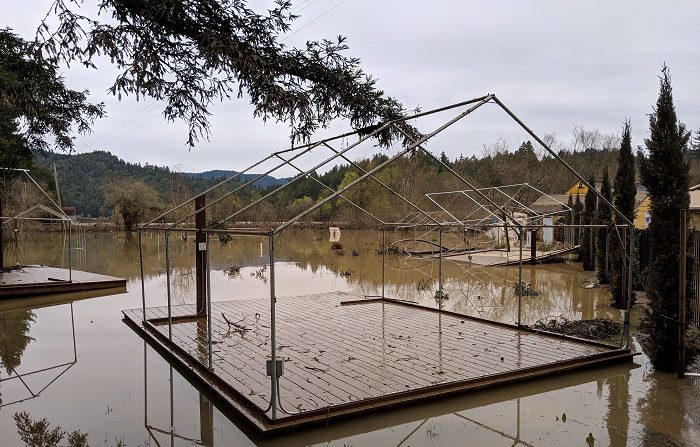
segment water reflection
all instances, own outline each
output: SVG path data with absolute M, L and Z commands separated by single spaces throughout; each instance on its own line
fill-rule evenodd
M 36 341 L 29 334 L 32 325 L 36 320 L 36 313 L 32 310 L 21 310 L 0 312 L 0 367 L 5 370 L 7 377 L 0 377 L 0 387 L 8 388 L 14 396 L 7 400 L 2 397 L 2 388 L 0 388 L 0 408 L 9 406 L 39 397 L 46 390 L 77 363 L 77 354 L 73 308 L 73 304 L 69 302 L 70 316 L 70 329 L 72 341 L 72 359 L 68 361 L 56 360 L 55 364 L 49 363 L 41 363 L 37 365 L 22 368 L 22 357 L 31 342 Z
M 265 439 L 246 430 L 236 417 L 217 409 L 215 397 L 202 394 L 121 322 L 120 310 L 141 307 L 137 243 L 115 234 L 87 233 L 85 267 L 94 272 L 131 278 L 128 294 L 28 310 L 14 304 L 9 308 L 15 314 L 0 313 L 0 374 L 8 378 L 7 363 L 20 374 L 66 363 L 73 357 L 72 330 L 80 348 L 81 361 L 37 397 L 0 409 L 1 445 L 21 445 L 13 415 L 26 410 L 36 421 L 45 418 L 54 426 L 77 428 L 89 434 L 90 445 L 115 445 L 114 439 L 124 439 L 124 445 L 206 445 L 279 446 L 324 445 L 336 446 L 541 445 L 584 445 L 590 432 L 597 445 L 700 445 L 700 387 L 689 380 L 681 382 L 668 375 L 650 372 L 645 358 L 637 358 L 637 364 L 600 368 L 465 395 L 394 410 Z M 285 233 L 279 243 L 280 262 L 276 266 L 280 291 L 287 295 L 334 291 L 376 294 L 381 280 L 381 256 L 377 256 L 378 233 L 342 231 L 343 256 L 330 247 L 327 231 Z M 524 298 L 527 322 L 555 314 L 570 318 L 617 317 L 617 312 L 609 307 L 607 293 L 602 289 L 583 289 L 592 280 L 576 263 L 526 267 L 524 280 L 541 295 Z M 475 268 L 447 261 L 444 266 L 447 299 L 445 308 L 512 323 L 516 299 L 512 288 L 517 279 L 517 267 Z M 260 241 L 250 238 L 225 246 L 214 244 L 211 251 L 213 300 L 266 297 L 270 288 L 254 273 L 267 263 L 266 244 L 261 250 Z M 434 262 L 425 259 L 389 257 L 386 272 L 389 295 L 434 306 L 437 270 Z M 146 236 L 146 287 L 151 306 L 164 304 L 164 241 L 155 234 Z M 178 272 L 177 302 L 194 303 L 193 240 L 172 242 L 174 272 Z M 51 234 L 25 240 L 22 252 L 14 251 L 10 262 L 60 264 L 62 240 Z M 4 404 L 30 395 L 17 378 L 0 384 Z M 60 369 L 28 376 L 31 390 L 39 391 Z M 75 300 L 78 296 L 67 296 L 30 302 L 42 306 Z M 230 277 L 223 270 L 238 265 L 240 274 Z M 76 325 L 70 325 L 73 306 Z
M 144 343 L 144 357 L 145 427 L 158 445 L 181 445 L 178 440 L 204 445 L 239 445 L 284 446 L 326 445 L 337 446 L 378 446 L 464 445 L 465 440 L 469 440 L 468 445 L 520 446 L 585 444 L 585 439 L 589 432 L 595 432 L 596 445 L 628 445 L 627 430 L 629 414 L 617 413 L 608 415 L 608 440 L 604 433 L 596 430 L 596 420 L 605 406 L 624 402 L 625 391 L 609 385 L 607 394 L 599 396 L 596 392 L 599 383 L 607 383 L 620 377 L 628 377 L 637 365 L 620 365 L 529 382 L 527 386 L 508 385 L 495 389 L 446 398 L 439 401 L 429 401 L 418 406 L 398 408 L 345 421 L 336 421 L 323 425 L 269 437 L 262 437 L 255 433 L 247 431 L 244 424 L 238 427 L 229 423 L 239 418 L 229 414 L 225 422 L 221 416 L 228 414 L 213 405 L 202 392 L 184 402 L 169 385 L 178 381 L 179 374 L 169 369 L 170 378 L 149 375 L 148 368 L 149 356 L 156 355 Z M 154 387 L 169 388 L 169 404 L 157 406 L 150 404 Z M 153 425 L 152 420 L 167 421 L 174 430 Z M 183 414 L 190 415 L 186 423 Z

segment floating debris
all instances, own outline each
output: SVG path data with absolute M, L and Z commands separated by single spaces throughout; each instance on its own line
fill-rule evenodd
M 532 290 L 530 283 L 519 282 L 521 283 L 516 283 L 513 287 L 514 293 L 517 297 L 518 295 L 525 296 L 536 296 L 541 293 L 533 289 Z

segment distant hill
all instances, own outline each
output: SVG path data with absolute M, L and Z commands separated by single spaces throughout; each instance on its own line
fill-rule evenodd
M 199 173 L 183 173 L 188 179 L 207 180 L 213 180 L 220 181 L 238 174 L 238 171 L 224 170 L 211 170 Z M 257 187 L 266 188 L 272 186 L 276 186 L 285 183 L 290 179 L 286 178 L 280 178 L 280 179 L 267 175 L 264 176 L 256 182 Z M 242 182 L 246 182 L 258 176 L 260 174 L 244 174 L 239 177 Z
M 173 173 L 169 168 L 137 163 L 128 163 L 107 151 L 95 151 L 95 152 L 76 154 L 49 153 L 45 155 L 35 154 L 36 163 L 49 166 L 56 162 L 60 190 L 64 206 L 75 206 L 78 214 L 94 217 L 111 215 L 112 210 L 106 207 L 102 186 L 107 179 L 114 177 L 128 177 L 141 180 L 155 188 L 167 203 L 175 190 L 185 191 L 189 194 L 194 195 L 221 180 L 236 173 L 232 171 L 217 170 L 200 173 Z M 266 176 L 258 182 L 261 188 L 277 185 L 285 180 Z M 243 181 L 247 180 L 256 174 L 245 174 Z

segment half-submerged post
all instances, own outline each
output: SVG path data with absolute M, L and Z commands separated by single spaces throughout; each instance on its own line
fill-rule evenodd
M 206 282 L 207 262 L 207 258 L 205 254 L 207 238 L 203 230 L 206 226 L 206 211 L 202 209 L 206 206 L 206 200 L 204 195 L 200 195 L 195 198 L 195 226 L 196 232 L 195 239 L 196 243 L 195 258 L 196 304 L 196 312 L 197 316 L 204 316 L 207 314 L 206 301 L 206 294 L 207 286 Z
M 531 229 L 530 232 L 531 235 L 530 240 L 530 264 L 532 265 L 536 265 L 536 260 L 537 238 L 537 229 Z

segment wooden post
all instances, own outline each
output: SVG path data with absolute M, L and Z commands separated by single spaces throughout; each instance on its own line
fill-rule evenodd
M 206 271 L 207 269 L 205 252 L 200 249 L 200 244 L 206 244 L 206 235 L 201 230 L 205 228 L 206 224 L 206 211 L 200 211 L 195 216 L 195 224 L 196 232 L 195 243 L 196 247 L 195 254 L 196 301 L 196 312 L 197 316 L 206 316 Z M 206 202 L 204 194 L 195 198 L 195 213 L 205 207 Z
M 537 234 L 537 230 L 532 228 L 531 233 L 531 242 L 530 257 L 531 255 L 530 264 L 532 265 L 536 265 L 536 254 Z
M 679 253 L 680 257 L 679 262 L 679 306 L 678 329 L 678 352 L 677 369 L 679 378 L 684 378 L 685 366 L 685 339 L 686 287 L 686 273 L 687 239 L 687 230 L 686 209 L 680 209 L 680 248 Z

